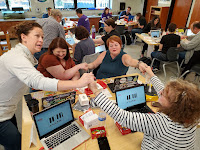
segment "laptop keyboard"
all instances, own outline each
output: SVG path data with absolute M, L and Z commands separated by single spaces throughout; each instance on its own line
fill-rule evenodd
M 75 135 L 81 131 L 81 129 L 79 129 L 75 124 L 71 124 L 73 125 L 70 125 L 66 127 L 62 130 L 58 132 L 52 136 L 48 138 L 44 141 L 46 144 L 48 148 L 53 148 L 65 141 L 74 135 Z

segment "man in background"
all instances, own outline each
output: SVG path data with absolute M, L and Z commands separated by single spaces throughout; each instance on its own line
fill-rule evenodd
M 39 57 L 48 50 L 48 48 L 53 39 L 55 39 L 57 37 L 61 37 L 65 39 L 65 32 L 63 27 L 60 23 L 62 19 L 62 15 L 60 11 L 61 10 L 55 9 L 51 11 L 51 15 L 48 18 L 38 19 L 36 22 L 40 24 L 42 27 L 44 34 L 43 44 L 43 48 L 42 48 L 41 52 L 35 53 L 35 55 L 34 55 L 37 60 L 39 60 Z
M 44 14 L 43 14 L 42 18 L 48 18 L 50 16 L 52 8 L 50 7 L 47 8 L 48 13 Z
M 130 5 L 129 7 L 127 7 L 126 11 L 122 11 L 119 16 L 119 19 L 124 19 L 122 18 L 128 19 L 131 14 L 130 13 L 131 9 Z
M 89 19 L 86 15 L 82 14 L 82 10 L 79 8 L 77 9 L 76 10 L 76 14 L 79 18 L 77 27 L 78 26 L 84 26 L 88 31 L 90 34 L 90 26 Z

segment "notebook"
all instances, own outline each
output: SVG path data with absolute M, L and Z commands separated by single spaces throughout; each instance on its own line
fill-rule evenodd
M 52 106 L 40 112 L 33 115 L 34 120 L 38 134 L 40 140 L 45 149 L 46 150 L 50 149 L 59 150 L 70 150 L 76 147 L 86 140 L 90 137 L 88 133 L 82 128 L 79 125 L 74 119 L 74 118 L 70 102 L 69 100 L 60 103 Z
M 75 42 L 73 38 L 66 38 L 66 42 L 70 44 L 71 45 L 75 44 Z
M 160 38 L 161 34 L 161 31 L 159 30 L 150 30 L 151 36 L 153 38 Z
M 139 85 L 132 87 L 117 91 L 116 92 L 116 104 L 122 109 L 132 112 L 150 113 L 154 113 L 146 104 L 145 88 L 144 85 Z

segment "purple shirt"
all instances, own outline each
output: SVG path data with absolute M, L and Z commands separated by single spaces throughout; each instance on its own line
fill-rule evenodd
M 105 20 L 111 18 L 113 16 L 109 13 L 107 14 L 103 13 L 102 14 L 101 18 L 103 19 L 104 17 Z
M 90 27 L 89 18 L 87 16 L 83 15 L 79 18 L 78 23 L 77 27 L 78 26 L 84 26 L 89 32 L 90 34 Z

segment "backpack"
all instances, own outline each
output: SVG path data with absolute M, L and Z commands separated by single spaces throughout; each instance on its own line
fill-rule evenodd
M 152 61 L 150 60 L 152 59 L 145 57 L 143 57 L 137 60 L 141 61 L 145 63 L 149 66 L 150 66 Z
M 127 30 L 124 34 L 126 38 L 126 42 L 128 42 L 125 44 L 130 45 L 132 43 L 131 36 L 130 38 L 130 34 Z

